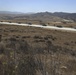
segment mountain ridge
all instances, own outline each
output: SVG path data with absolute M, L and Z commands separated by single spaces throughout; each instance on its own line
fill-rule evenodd
M 8 19 L 8 17 L 12 17 L 10 18 L 17 19 L 15 18 L 19 19 L 18 18 L 20 19 L 25 18 L 26 19 L 39 20 L 46 21 L 44 20 L 50 21 L 48 20 L 53 21 L 59 21 L 60 20 L 61 21 L 63 19 L 72 20 L 76 22 L 76 13 L 72 13 L 60 12 L 53 12 L 55 13 L 49 12 L 45 12 L 31 13 L 26 13 L 16 12 L 4 11 L 0 11 L 0 19 L 3 19 L 1 18 L 9 20 Z

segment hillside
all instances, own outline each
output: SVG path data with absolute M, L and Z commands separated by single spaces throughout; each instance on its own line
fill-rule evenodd
M 72 32 L 59 31 L 46 29 L 39 28 L 29 27 L 20 26 L 0 25 L 0 75 L 76 75 L 76 32 L 72 33 Z
M 60 12 L 56 12 L 52 14 L 54 14 L 54 15 L 65 19 L 72 20 L 76 22 L 76 13 L 68 13 Z
M 76 21 L 76 13 L 71 13 L 57 12 L 53 13 L 49 12 L 45 12 L 35 13 L 26 13 L 12 12 L 4 11 L 0 11 L 0 19 L 6 20 L 15 19 L 21 19 L 34 20 L 39 20 L 44 22 L 47 21 L 45 22 L 50 21 L 63 21 L 63 19 L 66 19 Z

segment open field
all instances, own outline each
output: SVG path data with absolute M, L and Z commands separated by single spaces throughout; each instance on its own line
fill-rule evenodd
M 61 31 L 53 30 L 38 28 L 21 26 L 17 26 L 11 25 L 13 26 L 7 25 L 1 25 L 0 23 L 0 75 L 31 75 L 76 75 L 76 32 L 71 32 Z

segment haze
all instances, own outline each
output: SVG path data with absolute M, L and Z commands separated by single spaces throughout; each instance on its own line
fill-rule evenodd
M 75 13 L 76 11 L 75 9 L 76 5 L 76 0 L 0 0 L 0 11 L 9 11 L 22 12 L 43 12 L 47 11 L 52 12 L 71 12 Z

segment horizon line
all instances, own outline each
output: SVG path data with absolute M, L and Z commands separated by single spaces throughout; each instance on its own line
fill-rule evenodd
M 53 11 L 55 12 L 49 11 L 43 11 L 33 12 L 29 11 L 31 12 L 27 12 L 15 11 L 10 11 L 6 10 L 8 11 L 4 10 L 0 10 L 0 12 L 4 12 L 17 13 L 25 13 L 23 14 L 28 13 L 41 13 L 45 12 L 50 13 L 76 13 L 76 12 L 72 12 L 60 11 Z

